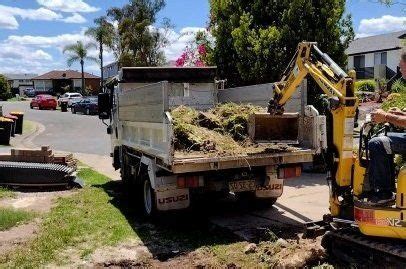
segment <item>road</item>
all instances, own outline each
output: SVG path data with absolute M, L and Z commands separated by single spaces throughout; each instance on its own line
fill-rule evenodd
M 43 145 L 48 145 L 55 150 L 100 155 L 109 155 L 110 151 L 110 141 L 106 131 L 106 126 L 99 120 L 97 116 L 90 116 L 75 114 L 69 112 L 65 113 L 58 111 L 38 110 L 29 108 L 29 102 L 0 102 L 3 107 L 4 114 L 13 111 L 20 111 L 25 112 L 25 119 L 39 123 L 44 126 L 46 131 L 34 138 L 33 143 L 38 146 Z

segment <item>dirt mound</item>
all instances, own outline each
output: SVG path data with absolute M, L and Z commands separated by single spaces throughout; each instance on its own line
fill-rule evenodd
M 176 151 L 184 152 L 201 152 L 206 154 L 227 155 L 245 154 L 274 153 L 290 151 L 295 149 L 284 144 L 258 144 L 250 140 L 248 134 L 248 120 L 250 116 L 255 113 L 264 113 L 263 108 L 247 104 L 245 105 L 240 105 L 233 103 L 222 104 L 206 112 L 200 112 L 190 107 L 180 106 L 174 109 L 171 113 L 173 120 L 175 140 L 174 142 Z

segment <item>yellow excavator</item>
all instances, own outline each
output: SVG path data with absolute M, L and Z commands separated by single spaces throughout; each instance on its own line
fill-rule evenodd
M 386 127 L 380 128 L 368 121 L 360 128 L 360 139 L 358 152 L 354 154 L 354 126 L 358 105 L 358 101 L 354 92 L 354 85 L 356 78 L 356 71 L 345 72 L 326 54 L 321 51 L 314 42 L 303 42 L 298 45 L 296 53 L 283 75 L 281 81 L 274 84 L 274 97 L 269 103 L 268 112 L 272 115 L 284 114 L 284 106 L 305 78 L 311 77 L 324 93 L 328 102 L 327 117 L 327 149 L 325 153 L 326 164 L 328 168 L 327 179 L 330 193 L 329 197 L 330 215 L 324 217 L 324 221 L 331 229 L 323 238 L 323 244 L 330 253 L 343 256 L 350 262 L 350 257 L 363 258 L 370 262 L 386 260 L 397 267 L 406 261 L 406 167 L 401 168 L 394 179 L 396 188 L 396 201 L 392 204 L 381 207 L 371 207 L 362 199 L 368 190 L 368 141 L 372 138 L 379 135 L 385 135 Z

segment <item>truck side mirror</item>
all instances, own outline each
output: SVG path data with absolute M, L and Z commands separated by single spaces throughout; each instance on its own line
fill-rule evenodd
M 103 120 L 108 119 L 110 118 L 111 114 L 111 108 L 110 97 L 109 93 L 99 93 L 98 98 L 98 105 L 99 119 Z

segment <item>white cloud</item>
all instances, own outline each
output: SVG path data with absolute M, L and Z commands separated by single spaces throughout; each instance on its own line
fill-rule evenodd
M 51 67 L 54 63 L 53 58 L 50 54 L 40 49 L 34 49 L 24 46 L 19 46 L 0 43 L 0 73 L 30 73 L 34 72 L 37 73 L 41 71 Z
M 10 6 L 0 5 L 0 28 L 9 29 L 17 29 L 19 26 L 19 24 L 16 17 L 23 19 L 38 21 L 60 21 L 68 23 L 82 23 L 86 22 L 86 19 L 78 13 L 74 13 L 70 16 L 65 18 L 62 14 L 53 11 L 42 7 L 37 9 L 24 9 Z
M 76 41 L 90 42 L 91 40 L 90 38 L 84 35 L 84 29 L 79 33 L 67 34 L 63 34 L 55 36 L 38 36 L 26 35 L 22 36 L 12 35 L 8 37 L 5 41 L 7 44 L 16 45 L 35 46 L 41 48 L 46 48 L 53 47 L 58 48 L 61 52 L 64 46 L 78 42 Z
M 62 54 L 62 50 L 66 45 L 73 44 L 80 40 L 86 43 L 93 41 L 89 37 L 84 34 L 86 30 L 84 27 L 80 32 L 74 33 L 67 33 L 54 36 L 14 35 L 10 35 L 7 39 L 0 43 L 0 73 L 10 73 L 33 72 L 41 74 L 56 69 L 67 69 L 66 60 L 66 56 Z M 178 58 L 189 43 L 194 40 L 195 34 L 199 31 L 207 31 L 203 28 L 194 28 L 186 27 L 177 32 L 171 29 L 167 34 L 170 44 L 164 50 L 167 60 L 172 61 Z M 86 62 L 85 67 L 85 71 L 98 75 L 100 67 L 96 64 L 91 62 Z M 104 63 L 107 64 L 115 61 L 114 54 L 110 51 L 106 50 L 104 54 Z M 91 49 L 88 55 L 98 58 L 99 54 L 98 49 Z M 79 69 L 79 66 L 74 65 L 73 68 Z M 56 54 L 52 57 L 51 52 Z M 163 32 L 163 29 L 158 30 Z
M 406 17 L 398 17 L 389 15 L 385 15 L 379 18 L 375 18 L 365 19 L 361 20 L 358 30 L 357 38 L 370 36 L 385 33 L 406 30 Z
M 19 16 L 23 19 L 36 20 L 41 20 L 50 21 L 60 19 L 64 18 L 63 17 L 62 15 L 54 12 L 50 10 L 44 8 L 34 9 L 23 9 L 15 7 L 0 5 L 0 14 L 7 20 L 11 21 L 14 28 L 18 27 L 18 23 L 16 20 L 15 16 Z
M 73 13 L 73 15 L 69 17 L 66 17 L 66 18 L 62 20 L 67 23 L 75 23 L 79 24 L 87 22 L 86 21 L 86 19 L 81 15 L 77 13 Z
M 100 10 L 100 8 L 95 7 L 91 6 L 83 1 L 81 0 L 37 0 L 38 4 L 44 6 L 49 9 L 58 11 L 67 12 L 85 12 L 83 13 L 94 12 Z
M 0 9 L 0 28 L 9 29 L 17 29 L 19 25 L 15 17 L 10 15 L 4 11 Z

